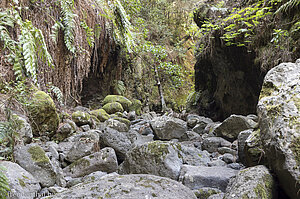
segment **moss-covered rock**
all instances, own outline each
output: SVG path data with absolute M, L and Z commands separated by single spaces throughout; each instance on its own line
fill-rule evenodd
M 80 111 L 77 111 L 72 114 L 72 119 L 76 124 L 76 125 L 80 126 L 88 124 L 90 124 L 91 120 L 90 119 L 90 115 L 88 113 Z
M 118 121 L 123 123 L 127 125 L 127 127 L 130 127 L 131 123 L 128 119 L 122 117 L 116 116 L 111 116 L 111 118 Z
M 109 119 L 110 116 L 109 115 L 104 109 L 96 109 L 98 110 L 94 110 L 90 112 L 90 114 L 96 116 L 99 121 L 103 122 Z
M 103 109 L 109 114 L 113 114 L 117 112 L 123 112 L 124 110 L 122 106 L 119 102 L 111 102 L 113 103 L 108 103 L 103 106 Z
M 50 163 L 50 161 L 48 157 L 46 155 L 44 150 L 39 146 L 31 146 L 28 150 L 28 151 L 31 155 L 32 160 L 37 163 Z
M 55 133 L 58 127 L 59 123 L 59 117 L 57 113 L 55 105 L 53 101 L 49 95 L 42 91 L 37 91 L 33 96 L 29 103 L 27 107 L 28 114 L 34 135 L 39 136 L 46 135 L 50 137 L 52 137 Z
M 140 100 L 134 99 L 130 102 L 132 102 L 132 104 L 129 109 L 129 111 L 135 111 L 137 115 L 141 115 L 142 111 L 141 112 L 142 106 L 142 104 Z
M 132 102 L 130 100 L 123 96 L 119 95 L 108 95 L 108 97 L 107 95 L 103 101 L 103 105 L 105 105 L 109 103 L 116 102 L 120 103 L 124 109 L 128 111 L 130 106 L 132 105 Z

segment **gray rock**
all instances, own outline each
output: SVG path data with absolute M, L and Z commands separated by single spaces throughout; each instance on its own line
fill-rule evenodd
M 91 129 L 89 125 L 87 124 L 82 126 L 81 125 L 81 129 L 85 132 L 89 131 Z
M 67 188 L 65 188 L 57 186 L 52 186 L 54 187 L 49 187 L 48 189 L 49 193 L 54 194 L 60 193 L 67 190 Z
M 249 129 L 249 130 L 242 131 L 238 136 L 238 155 L 240 162 L 242 162 L 244 165 L 246 161 L 245 158 L 245 151 L 244 153 L 247 138 L 248 138 L 253 131 L 253 129 Z
M 237 163 L 230 163 L 232 164 L 228 164 L 227 167 L 230 168 L 237 170 L 241 170 L 241 169 L 245 168 L 244 165 Z
M 223 193 L 218 193 L 220 194 L 216 194 L 212 195 L 206 199 L 223 199 L 225 194 Z
M 137 116 L 135 111 L 130 111 L 127 116 L 127 119 L 131 121 L 132 121 L 136 120 Z
M 163 117 L 158 117 L 153 119 L 150 123 L 153 130 L 158 139 L 165 140 L 178 139 L 180 140 L 185 138 L 186 139 L 187 135 L 186 137 L 187 126 L 186 122 L 180 119 L 166 116 L 161 116 Z
M 3 171 L 8 180 L 9 185 L 10 189 L 10 199 L 32 199 L 35 197 L 35 193 L 39 192 L 41 188 L 38 181 L 28 172 L 21 167 L 17 164 L 12 162 L 4 161 L 0 161 L 0 166 L 6 168 Z
M 132 147 L 131 141 L 128 139 L 126 135 L 113 129 L 109 128 L 105 128 L 100 135 L 100 143 L 101 147 L 105 146 L 113 148 L 117 154 L 118 160 L 122 161 L 125 159 L 126 155 L 126 154 Z
M 148 142 L 152 142 L 153 140 L 154 135 L 152 134 L 146 135 L 142 135 L 140 134 L 136 131 L 131 129 L 131 130 L 126 134 L 130 141 L 131 141 L 132 145 L 132 147 L 138 146 Z
M 180 183 L 170 179 L 158 176 L 137 174 L 133 175 L 107 175 L 103 177 L 99 180 L 92 182 L 79 184 L 71 188 L 67 191 L 48 197 L 49 198 L 61 199 L 66 198 L 70 199 L 81 198 L 104 198 L 127 199 L 150 198 L 173 199 L 185 198 L 190 199 L 196 199 L 196 197 L 191 190 Z
M 244 116 L 238 115 L 231 115 L 230 117 L 223 121 L 221 125 L 216 128 L 215 131 L 214 131 L 217 136 L 220 136 L 230 141 L 234 141 L 238 136 L 240 132 L 248 129 L 252 129 L 256 127 L 257 125 L 257 123 L 250 119 Z
M 148 113 L 142 114 L 141 117 L 143 119 L 149 121 L 159 116 L 154 112 L 150 112 Z
M 146 121 L 143 120 L 135 124 L 130 126 L 130 129 L 137 131 L 138 133 L 142 135 L 146 135 L 153 134 L 153 131 L 150 126 L 150 123 Z
M 73 141 L 71 149 L 66 154 L 66 155 L 65 159 L 69 161 L 69 162 L 73 162 L 96 151 L 99 147 L 99 131 L 95 130 L 89 130 L 91 131 L 81 133 L 77 135 L 76 136 Z
M 300 145 L 300 100 L 300 64 L 286 63 L 282 63 L 269 71 L 265 77 L 258 104 L 257 111 L 260 123 L 259 124 L 261 132 L 261 139 L 265 153 L 271 168 L 276 174 L 278 177 L 279 183 L 291 199 L 292 198 L 298 198 L 300 187 L 299 181 L 300 177 L 300 161 L 299 157 Z
M 237 156 L 237 151 L 232 149 L 228 147 L 219 147 L 217 150 L 218 153 L 222 154 L 229 153 L 233 155 L 233 156 Z
M 105 127 L 109 128 L 114 129 L 117 131 L 122 132 L 127 132 L 129 129 L 127 125 L 126 124 L 114 119 L 110 119 L 106 120 L 104 124 L 105 126 Z
M 190 141 L 197 141 L 201 140 L 201 136 L 195 132 L 193 131 L 188 131 L 186 132 L 187 136 L 187 140 Z
M 180 150 L 182 155 L 183 163 L 186 164 L 196 166 L 207 166 L 210 161 L 209 154 L 207 151 L 202 151 L 194 147 L 189 146 L 181 145 L 181 150 Z
M 219 159 L 214 159 L 216 160 L 212 160 L 211 162 L 208 162 L 208 166 L 213 167 L 217 166 L 221 167 L 222 166 L 226 166 L 226 164 L 223 160 Z
M 217 152 L 219 147 L 230 147 L 231 145 L 232 144 L 228 141 L 220 137 L 208 137 L 203 140 L 202 147 L 203 150 L 206 150 L 211 153 L 213 152 Z
M 205 188 L 201 188 L 197 190 L 194 190 L 194 193 L 198 199 L 206 199 L 210 196 L 216 194 L 221 193 L 221 191 L 219 189 L 207 187 L 203 187 Z
M 76 177 L 80 177 L 86 175 L 87 175 L 96 171 L 101 171 L 110 173 L 116 171 L 118 165 L 116 156 L 115 151 L 111 148 L 107 147 L 102 149 L 98 152 L 96 152 L 88 156 L 86 156 L 76 161 L 67 167 L 63 169 L 63 173 L 64 172 L 66 176 Z
M 233 155 L 229 153 L 226 153 L 222 156 L 222 160 L 228 164 L 235 162 L 235 158 L 236 159 Z
M 75 131 L 76 127 L 74 128 L 72 127 L 70 123 L 65 123 L 61 125 L 60 125 L 57 131 L 57 134 L 53 136 L 55 136 L 59 141 L 60 139 L 60 141 L 65 139 L 66 138 Z
M 180 168 L 182 164 L 182 161 L 180 153 L 181 145 L 177 143 L 158 141 L 153 141 L 155 142 L 150 142 L 136 147 L 131 150 L 127 154 L 126 158 L 119 168 L 119 172 L 122 174 L 138 173 L 145 174 L 152 174 L 161 176 L 166 177 L 177 180 L 180 172 Z
M 250 114 L 246 116 L 248 118 L 254 121 L 254 122 L 258 122 L 258 116 L 253 114 Z
M 19 134 L 19 138 L 18 136 L 17 139 L 21 139 L 24 143 L 30 143 L 33 137 L 32 129 L 30 125 L 27 121 L 25 117 L 26 116 L 21 116 L 16 114 L 12 114 L 12 118 L 16 125 L 16 127 L 15 131 Z
M 207 125 L 213 123 L 213 122 L 210 118 L 206 118 L 202 116 L 192 115 L 188 115 L 187 118 L 188 125 L 190 128 L 193 128 L 193 131 L 199 134 L 203 134 L 205 129 Z M 190 122 L 192 121 L 196 121 L 195 125 L 191 126 L 191 123 L 190 126 L 189 125 L 189 121 Z
M 264 164 L 265 162 L 265 155 L 262 144 L 260 138 L 260 129 L 253 131 L 248 137 L 245 142 L 244 152 L 245 156 L 245 160 L 244 164 L 247 166 L 255 166 L 259 164 Z
M 209 123 L 205 128 L 203 133 L 206 134 L 204 133 L 209 134 L 214 134 L 215 129 L 222 124 L 220 122 L 216 122 L 214 123 Z
M 77 111 L 72 114 L 72 119 L 76 124 L 77 126 L 88 125 L 86 124 L 91 124 L 91 118 L 89 113 L 80 111 Z
M 224 199 L 239 199 L 244 198 L 255 199 L 260 198 L 269 199 L 276 198 L 275 194 L 273 194 L 276 189 L 274 181 L 272 176 L 266 167 L 262 165 L 261 165 L 253 167 L 242 170 L 237 174 L 236 178 L 232 179 L 232 180 L 226 190 L 226 193 Z
M 229 168 L 223 167 L 211 167 L 197 166 L 183 165 L 180 173 L 180 177 L 179 180 L 186 186 L 192 189 L 199 189 L 205 187 L 210 187 L 219 189 L 224 192 L 225 191 L 230 179 L 234 177 L 237 173 L 238 171 Z
M 14 150 L 14 157 L 16 162 L 22 167 L 30 173 L 40 182 L 43 187 L 49 187 L 54 185 L 56 181 L 57 175 L 55 171 L 55 169 L 48 157 L 45 155 L 45 151 L 39 146 L 35 144 L 29 144 L 31 145 L 21 146 L 16 146 Z

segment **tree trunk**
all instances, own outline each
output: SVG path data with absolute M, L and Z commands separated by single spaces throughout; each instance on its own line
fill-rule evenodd
M 164 99 L 163 92 L 159 77 L 158 72 L 156 65 L 154 65 L 155 76 L 156 80 L 156 84 L 157 84 L 160 97 L 161 104 L 162 108 L 162 112 L 166 112 L 167 108 L 166 104 Z

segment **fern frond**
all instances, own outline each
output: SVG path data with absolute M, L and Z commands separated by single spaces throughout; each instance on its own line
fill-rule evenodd
M 282 13 L 287 13 L 291 10 L 294 9 L 299 8 L 300 2 L 300 0 L 290 0 L 288 1 L 282 5 L 276 10 L 275 14 Z
M 73 13 L 72 9 L 74 6 L 73 1 L 69 0 L 60 0 L 61 9 L 62 9 L 61 13 L 63 17 L 62 21 L 64 34 L 64 41 L 66 46 L 68 50 L 74 54 L 76 49 L 74 43 L 74 33 L 75 23 L 75 19 L 74 19 L 77 15 Z
M 53 92 L 57 99 L 60 104 L 60 105 L 64 105 L 63 102 L 63 94 L 59 88 L 55 86 L 51 85 L 53 86 L 50 86 L 51 93 L 52 92 Z
M 57 41 L 57 40 L 59 29 L 63 28 L 63 24 L 59 21 L 55 21 L 54 25 L 51 27 L 51 32 L 50 36 L 52 40 L 56 45 Z
M 0 198 L 1 198 L 5 199 L 8 195 L 8 193 L 10 190 L 7 177 L 5 175 L 3 172 L 5 169 L 4 167 L 0 166 Z
M 86 34 L 86 38 L 89 45 L 89 46 L 93 48 L 94 44 L 94 34 L 93 29 L 88 26 L 85 21 L 86 20 L 81 20 L 80 24 L 83 29 L 85 30 Z

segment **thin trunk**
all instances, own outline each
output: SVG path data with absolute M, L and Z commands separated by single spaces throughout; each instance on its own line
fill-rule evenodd
M 157 84 L 160 97 L 162 109 L 162 112 L 166 112 L 167 111 L 167 107 L 164 99 L 163 92 L 159 77 L 158 72 L 156 65 L 154 65 L 154 67 L 156 82 Z

